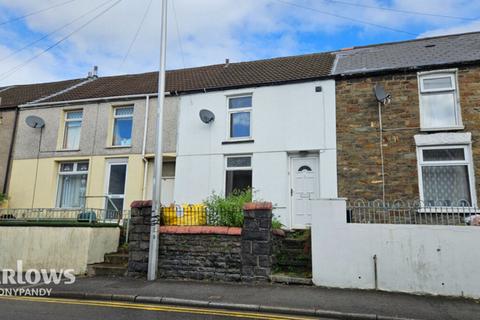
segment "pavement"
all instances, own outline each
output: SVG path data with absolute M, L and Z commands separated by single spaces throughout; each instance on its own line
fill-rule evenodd
M 337 289 L 308 286 L 299 286 L 275 284 L 249 284 L 194 281 L 160 280 L 150 282 L 143 279 L 103 277 L 78 278 L 74 284 L 53 285 L 52 297 L 98 300 L 117 300 L 144 303 L 150 303 L 255 311 L 317 316 L 340 319 L 382 319 L 387 320 L 396 318 L 407 319 L 440 320 L 476 320 L 480 319 L 480 300 L 383 292 L 379 291 Z

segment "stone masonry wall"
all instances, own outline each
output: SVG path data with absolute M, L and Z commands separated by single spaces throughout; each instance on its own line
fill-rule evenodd
M 380 150 L 379 143 L 378 107 L 373 92 L 373 86 L 377 83 L 382 84 L 387 92 L 392 95 L 392 102 L 382 109 L 384 134 L 383 140 L 386 190 L 386 200 L 402 199 L 407 200 L 418 199 L 419 195 L 416 153 L 414 135 L 421 133 L 420 126 L 418 84 L 416 72 L 403 72 L 388 75 L 343 79 L 336 82 L 338 170 L 338 192 L 340 197 L 371 200 L 381 199 L 382 194 Z M 479 143 L 480 135 L 480 67 L 458 67 L 459 95 L 464 129 L 460 132 L 472 132 L 472 148 L 476 178 L 476 189 L 478 194 L 480 179 L 478 175 L 480 171 L 480 147 Z
M 181 278 L 201 280 L 240 281 L 241 261 L 240 251 L 241 249 L 241 239 L 240 235 L 200 234 L 178 234 L 160 233 L 160 240 L 159 277 L 166 278 Z
M 164 278 L 177 278 L 201 280 L 240 281 L 268 281 L 274 259 L 273 247 L 274 237 L 272 229 L 272 203 L 251 203 L 244 206 L 244 223 L 243 228 L 238 228 L 211 226 L 161 226 L 159 236 L 159 251 L 158 276 Z M 151 201 L 137 201 L 132 204 L 132 213 L 129 240 L 129 253 L 128 274 L 134 276 L 147 274 L 148 264 L 151 206 Z M 277 236 L 283 236 L 282 231 L 277 231 Z
M 129 250 L 128 273 L 131 276 L 142 275 L 147 273 L 148 269 L 149 240 L 150 234 L 151 208 L 151 201 L 135 201 L 131 206 L 131 214 L 129 236 Z

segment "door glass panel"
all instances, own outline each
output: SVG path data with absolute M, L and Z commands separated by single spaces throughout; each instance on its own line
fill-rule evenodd
M 127 165 L 125 164 L 112 164 L 110 167 L 110 176 L 108 189 L 108 193 L 110 194 L 119 195 L 123 195 L 124 193 L 125 187 L 126 173 Z

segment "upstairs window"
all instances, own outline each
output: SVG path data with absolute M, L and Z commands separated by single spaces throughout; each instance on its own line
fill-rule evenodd
M 451 72 L 445 71 L 446 72 L 424 73 L 419 73 L 420 104 L 421 124 L 421 128 L 425 130 L 436 130 L 462 128 L 461 119 L 456 76 L 456 72 L 452 71 Z
M 421 198 L 426 206 L 433 207 L 468 207 L 476 205 L 474 184 L 472 179 L 473 175 L 473 166 L 471 161 L 470 150 L 470 146 L 444 146 L 442 147 L 422 147 L 418 149 L 419 167 L 419 177 Z
M 226 197 L 233 193 L 243 191 L 252 187 L 252 173 L 251 156 L 230 156 L 226 158 Z
M 131 142 L 133 121 L 133 107 L 115 107 L 114 110 L 113 138 L 112 146 L 131 146 Z
M 83 111 L 79 110 L 75 111 L 71 111 L 65 112 L 65 116 L 64 121 L 65 121 L 64 130 L 63 149 L 68 149 L 72 150 L 79 149 L 81 127 L 82 123 Z
M 252 96 L 244 96 L 240 97 L 232 97 L 228 99 L 228 121 L 229 133 L 228 137 L 231 139 L 247 139 L 251 137 L 251 122 L 252 100 Z

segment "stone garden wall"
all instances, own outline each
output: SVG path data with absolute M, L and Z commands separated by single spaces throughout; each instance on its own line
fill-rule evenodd
M 159 251 L 158 276 L 164 278 L 177 278 L 201 280 L 239 281 L 251 282 L 268 281 L 274 261 L 274 237 L 272 229 L 272 203 L 252 203 L 246 205 L 244 209 L 244 223 L 243 228 L 220 227 L 214 226 L 161 226 L 159 236 Z M 148 259 L 151 213 L 151 201 L 137 201 L 132 204 L 132 214 L 129 239 L 129 258 L 128 273 L 132 276 L 144 275 L 148 269 Z

